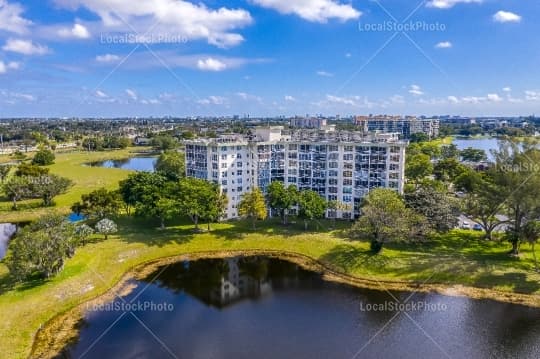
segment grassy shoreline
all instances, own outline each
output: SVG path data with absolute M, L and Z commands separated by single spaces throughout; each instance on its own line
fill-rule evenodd
M 475 299 L 488 299 L 540 308 L 540 299 L 529 295 L 515 294 L 480 288 L 434 284 L 422 284 L 407 282 L 389 281 L 355 277 L 346 273 L 338 272 L 328 264 L 309 256 L 298 253 L 269 250 L 242 250 L 236 251 L 193 252 L 149 261 L 138 265 L 126 272 L 119 281 L 105 292 L 64 312 L 57 315 L 45 324 L 36 334 L 29 358 L 55 358 L 66 345 L 78 335 L 78 321 L 82 319 L 87 308 L 112 301 L 118 296 L 124 296 L 131 292 L 128 282 L 132 279 L 143 278 L 154 271 L 160 266 L 180 261 L 213 258 L 224 258 L 236 256 L 264 256 L 282 259 L 296 264 L 305 269 L 321 273 L 325 280 L 362 288 L 378 290 L 422 292 L 432 292 L 444 295 L 468 297 Z
M 476 294 L 480 297 L 498 296 L 509 301 L 540 306 L 540 274 L 532 271 L 531 251 L 524 248 L 524 257 L 520 260 L 511 260 L 505 253 L 509 247 L 502 243 L 488 243 L 472 237 L 464 241 L 462 233 L 435 240 L 430 244 L 404 246 L 399 244 L 389 246 L 379 255 L 374 256 L 370 254 L 368 243 L 347 241 L 344 237 L 341 229 L 322 232 L 313 231 L 303 232 L 299 226 L 284 227 L 272 221 L 261 224 L 257 231 L 250 231 L 250 223 L 242 222 L 221 223 L 213 226 L 212 232 L 194 234 L 191 225 L 182 224 L 171 226 L 163 231 L 156 229 L 157 225 L 125 218 L 120 223 L 121 232 L 106 241 L 99 241 L 80 248 L 75 256 L 67 261 L 65 269 L 56 277 L 48 281 L 38 281 L 13 288 L 9 285 L 7 269 L 0 262 L 0 316 L 3 320 L 0 324 L 0 352 L 9 354 L 5 358 L 26 358 L 30 353 L 36 332 L 55 317 L 106 293 L 121 281 L 124 276 L 140 265 L 161 259 L 212 251 L 218 252 L 271 251 L 307 256 L 331 268 L 333 272 L 345 274 L 354 279 L 348 284 L 362 285 L 384 283 L 386 288 L 439 291 L 445 294 L 460 293 L 460 288 L 475 287 L 479 289 Z M 335 273 L 328 272 L 328 279 L 335 279 Z M 323 226 L 331 226 L 331 222 L 323 222 Z M 417 286 L 429 279 L 428 284 Z

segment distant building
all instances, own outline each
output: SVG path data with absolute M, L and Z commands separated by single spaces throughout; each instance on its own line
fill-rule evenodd
M 327 120 L 324 118 L 292 118 L 290 121 L 290 126 L 294 128 L 302 128 L 321 129 L 325 128 L 327 125 Z
M 382 115 L 380 116 L 357 116 L 355 119 L 355 124 L 360 127 L 363 132 L 376 132 L 399 133 L 402 137 L 406 139 L 410 138 L 412 134 L 419 133 L 424 133 L 430 138 L 436 138 L 439 134 L 440 124 L 438 119 L 422 119 L 414 117 L 407 117 Z
M 264 193 L 271 181 L 279 181 L 287 185 L 294 185 L 301 190 L 314 190 L 328 200 L 337 200 L 349 205 L 349 209 L 335 213 L 328 212 L 327 217 L 353 218 L 359 215 L 361 199 L 372 189 L 382 187 L 393 189 L 401 193 L 404 185 L 404 170 L 406 142 L 399 140 L 398 134 L 364 134 L 360 132 L 338 131 L 303 130 L 285 132 L 282 127 L 255 129 L 254 135 L 250 137 L 238 135 L 223 135 L 215 139 L 199 139 L 186 141 L 186 171 L 188 176 L 216 182 L 229 199 L 225 218 L 238 218 L 237 207 L 243 194 L 255 187 L 260 188 Z

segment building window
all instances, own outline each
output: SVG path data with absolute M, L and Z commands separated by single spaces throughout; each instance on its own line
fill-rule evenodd
M 352 153 L 350 154 L 344 154 L 343 156 L 343 160 L 346 161 L 352 161 L 353 159 L 353 155 Z
M 329 168 L 338 168 L 338 162 L 329 162 Z
M 221 166 L 221 168 L 227 168 L 227 163 L 222 163 Z
M 352 176 L 352 171 L 344 171 L 343 173 L 343 177 L 351 178 Z
M 343 185 L 346 186 L 352 186 L 352 179 L 344 179 L 343 181 Z
M 348 195 L 344 195 L 343 198 L 342 197 L 344 203 L 348 203 L 352 202 L 352 196 Z
M 228 155 L 225 154 L 221 155 L 221 159 L 224 160 L 228 159 L 227 158 L 227 156 Z
M 222 182 L 221 182 L 223 186 L 226 186 L 227 184 L 227 180 L 222 180 Z

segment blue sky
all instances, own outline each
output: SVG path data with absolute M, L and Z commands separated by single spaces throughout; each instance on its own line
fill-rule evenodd
M 342 115 L 378 113 L 438 115 L 540 115 L 540 2 L 531 0 L 354 0 L 236 0 L 232 1 L 148 0 L 0 0 L 0 116 L 153 116 L 238 115 L 264 116 L 317 114 Z

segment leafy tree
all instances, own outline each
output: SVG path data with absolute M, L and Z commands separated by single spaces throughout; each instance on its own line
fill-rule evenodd
M 23 163 L 18 166 L 16 170 L 15 175 L 21 177 L 27 176 L 32 177 L 38 177 L 44 175 L 48 175 L 50 170 L 47 168 L 40 167 L 36 165 L 24 163 Z
M 498 214 L 503 211 L 503 206 L 505 199 L 504 189 L 495 183 L 492 178 L 486 175 L 483 176 L 473 171 L 471 173 L 460 176 L 457 181 L 457 186 L 467 192 L 464 202 L 464 209 L 465 213 L 480 225 L 484 231 L 486 240 L 492 240 L 495 229 L 499 226 L 507 221 L 502 219 Z
M 166 177 L 171 180 L 176 181 L 185 176 L 185 160 L 183 154 L 176 151 L 169 151 L 161 154 L 158 159 L 155 165 L 155 170 Z
M 103 142 L 101 139 L 97 138 L 85 138 L 82 142 L 82 146 L 85 150 L 90 151 L 99 151 L 103 150 Z
M 51 151 L 47 149 L 40 149 L 35 155 L 32 161 L 32 165 L 45 166 L 50 165 L 54 163 L 55 157 L 54 153 Z
M 105 218 L 97 222 L 97 223 L 95 227 L 96 232 L 104 235 L 104 239 L 107 240 L 109 235 L 112 234 L 116 233 L 118 230 L 116 223 L 109 219 Z
M 8 165 L 0 165 L 0 182 L 3 183 L 7 177 L 13 167 L 14 166 Z
M 408 179 L 416 183 L 422 179 L 432 174 L 433 172 L 433 166 L 431 162 L 430 156 L 425 154 L 419 154 L 412 156 L 408 156 L 406 163 L 405 170 L 405 174 Z
M 440 146 L 436 143 L 431 142 L 427 142 L 425 143 L 421 143 L 420 146 L 420 150 L 422 154 L 428 155 L 431 159 L 435 159 L 440 157 L 441 155 L 441 150 Z
M 507 238 L 512 245 L 511 255 L 518 255 L 521 242 L 525 239 L 525 229 L 528 223 L 537 220 L 540 216 L 540 165 L 540 151 L 535 146 L 524 144 L 523 150 L 516 144 L 512 143 L 502 144 L 499 151 L 494 151 L 496 162 L 488 172 L 496 186 L 498 186 L 504 199 L 501 206 L 510 218 L 510 225 L 507 234 Z
M 177 140 L 173 137 L 169 135 L 158 135 L 151 140 L 151 145 L 157 150 L 164 151 L 168 151 L 173 150 L 177 148 L 178 144 Z
M 267 193 L 266 197 L 270 208 L 278 212 L 282 220 L 282 224 L 287 224 L 287 216 L 289 211 L 297 204 L 298 200 L 298 190 L 293 184 L 286 188 L 282 182 L 278 181 L 274 181 L 269 185 L 267 189 Z
M 253 188 L 252 191 L 243 194 L 242 199 L 238 205 L 238 209 L 239 215 L 243 217 L 250 218 L 252 222 L 253 229 L 255 229 L 256 220 L 262 220 L 266 219 L 267 215 L 267 210 L 264 196 L 262 192 L 259 188 Z
M 145 192 L 142 196 L 142 201 L 136 204 L 136 213 L 141 216 L 148 217 L 159 218 L 161 230 L 165 228 L 165 221 L 172 218 L 179 213 L 179 209 L 177 199 L 178 184 L 173 182 L 166 182 L 162 176 L 161 185 L 153 187 L 149 186 L 145 188 Z M 160 182 L 157 178 L 153 185 L 157 184 Z
M 451 144 L 449 145 L 445 145 L 441 147 L 441 158 L 443 159 L 458 158 L 460 154 L 460 152 L 458 148 L 455 144 Z
M 463 165 L 455 158 L 449 158 L 438 161 L 434 167 L 433 172 L 434 175 L 437 180 L 447 182 L 453 182 L 462 174 L 467 171 L 468 167 Z
M 299 208 L 298 217 L 304 220 L 304 229 L 307 230 L 308 228 L 308 221 L 312 221 L 315 219 L 324 218 L 325 213 L 327 208 L 327 201 L 316 192 L 311 190 L 306 190 L 300 192 L 298 199 L 298 206 Z
M 421 186 L 414 191 L 405 195 L 405 200 L 406 206 L 425 217 L 429 226 L 439 232 L 447 232 L 457 226 L 458 222 L 458 217 L 460 210 L 458 203 L 445 192 L 430 186 Z
M 54 198 L 59 195 L 66 192 L 73 184 L 73 183 L 70 179 L 59 176 L 52 174 L 48 175 L 45 175 L 34 178 L 31 179 L 30 183 L 31 193 L 42 198 L 44 206 L 51 206 Z
M 165 185 L 166 179 L 165 177 L 157 173 L 142 172 L 138 172 L 129 175 L 126 179 L 120 182 L 119 187 L 119 192 L 126 206 L 126 212 L 131 215 L 131 208 L 136 208 L 138 204 L 142 203 L 148 199 L 148 198 L 153 196 L 153 192 L 155 192 L 156 188 L 161 188 Z M 140 210 L 137 214 L 141 215 Z
M 105 218 L 116 217 L 118 214 L 122 205 L 122 199 L 118 191 L 109 191 L 105 188 L 101 188 L 88 194 L 83 194 L 80 201 L 74 204 L 71 208 L 73 212 L 79 215 L 82 214 L 91 220 L 98 221 Z
M 74 225 L 70 224 L 63 215 L 56 214 L 52 214 L 43 217 L 20 230 L 12 241 L 10 245 L 11 252 L 6 261 L 8 267 L 12 276 L 17 280 L 22 280 L 34 274 L 48 278 L 58 273 L 64 266 L 65 258 L 73 255 L 77 242 Z
M 31 191 L 29 182 L 27 177 L 22 177 L 14 176 L 7 181 L 3 184 L 3 188 L 4 192 L 8 198 L 12 201 L 12 210 L 17 210 L 17 202 L 28 197 L 29 197 Z
M 86 243 L 87 239 L 93 234 L 94 234 L 94 229 L 88 225 L 83 223 L 84 224 L 76 225 L 75 230 L 75 234 L 77 238 L 81 245 L 87 244 Z
M 350 232 L 350 236 L 354 239 L 367 240 L 371 241 L 371 248 L 373 252 L 379 253 L 387 242 L 407 241 L 426 233 L 425 219 L 406 206 L 403 200 L 394 190 L 379 188 L 371 191 L 364 199 L 362 207 L 362 215 L 353 226 Z
M 429 141 L 429 138 L 427 134 L 419 132 L 420 133 L 415 133 L 411 134 L 410 139 L 411 142 L 416 143 L 424 142 Z
M 487 160 L 487 156 L 485 151 L 480 149 L 477 149 L 470 147 L 460 151 L 460 155 L 463 161 L 476 162 L 486 161 Z
M 536 271 L 540 271 L 537 258 L 536 256 L 535 245 L 538 241 L 540 237 L 540 221 L 535 220 L 529 222 L 524 226 L 523 231 L 523 238 L 526 242 L 530 244 L 535 264 Z
M 222 216 L 225 202 L 221 194 L 217 185 L 201 179 L 187 177 L 180 180 L 178 194 L 178 201 L 181 212 L 186 214 L 193 222 L 197 230 L 199 229 L 198 224 L 200 219 L 211 221 L 216 219 Z

